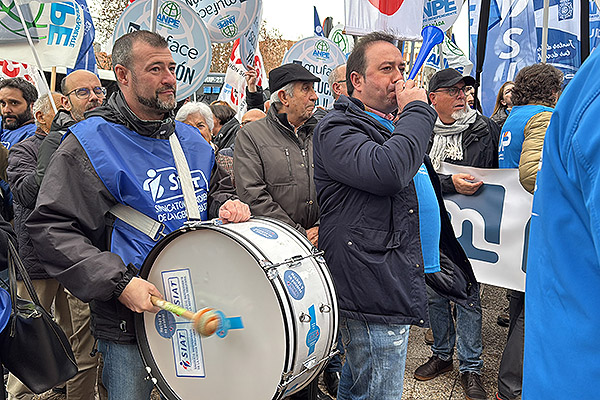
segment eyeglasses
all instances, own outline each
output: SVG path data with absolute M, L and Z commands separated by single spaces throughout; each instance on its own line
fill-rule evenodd
M 338 80 L 340 81 L 335 81 L 335 83 L 346 83 L 346 80 Z
M 78 88 L 73 90 L 69 92 L 66 96 L 70 96 L 73 92 L 77 98 L 82 99 L 87 99 L 90 97 L 92 90 L 96 96 L 101 97 L 105 97 L 107 92 L 105 87 L 103 87 L 97 86 L 92 89 L 86 88 Z
M 448 93 L 449 95 L 453 97 L 457 97 L 459 93 L 460 92 L 461 92 L 466 95 L 467 88 L 466 86 L 464 87 L 459 88 L 457 87 L 441 88 L 437 90 L 436 91 L 436 92 L 440 91 L 444 91 Z

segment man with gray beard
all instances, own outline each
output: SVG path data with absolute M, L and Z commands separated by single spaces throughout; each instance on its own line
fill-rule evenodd
M 475 80 L 469 76 L 463 76 L 456 70 L 449 68 L 436 73 L 430 80 L 428 96 L 432 106 L 438 114 L 429 146 L 429 155 L 435 168 L 438 172 L 442 161 L 460 165 L 487 168 L 498 168 L 497 151 L 500 131 L 495 123 L 469 107 L 466 102 L 465 87 L 475 85 Z M 457 304 L 456 324 L 455 328 L 449 301 L 428 287 L 429 317 L 434 340 L 432 347 L 433 356 L 416 370 L 414 375 L 417 380 L 429 380 L 453 369 L 452 355 L 456 338 L 458 337 L 457 349 L 459 362 L 460 380 L 467 399 L 473 400 L 486 399 L 486 393 L 481 382 L 481 370 L 483 363 L 481 359 L 482 348 L 481 327 L 482 322 L 481 305 L 477 304 L 470 309 Z M 475 178 L 468 174 L 460 173 L 452 175 L 439 174 L 443 193 L 458 193 L 472 196 L 483 185 L 482 181 L 474 182 Z M 476 301 L 480 303 L 479 294 Z

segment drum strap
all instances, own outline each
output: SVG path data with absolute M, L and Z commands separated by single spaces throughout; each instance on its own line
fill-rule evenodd
M 164 224 L 160 223 L 135 209 L 129 206 L 117 202 L 109 211 L 113 215 L 148 236 L 155 241 L 165 236 L 164 231 Z
M 188 221 L 193 220 L 201 221 L 201 218 L 191 177 L 191 174 L 188 163 L 182 148 L 175 132 L 169 136 L 169 140 L 174 158 L 176 167 L 181 185 Z
M 194 188 L 188 163 L 182 148 L 176 134 L 174 133 L 170 135 L 169 140 L 179 178 L 183 195 L 188 221 L 193 220 L 201 220 L 200 212 L 198 207 Z M 135 209 L 129 206 L 117 202 L 109 211 L 113 215 L 148 236 L 155 241 L 164 236 L 164 224 L 160 223 Z

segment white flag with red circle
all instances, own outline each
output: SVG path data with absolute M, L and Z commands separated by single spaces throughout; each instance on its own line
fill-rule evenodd
M 402 40 L 421 40 L 421 32 L 423 20 L 424 0 L 345 0 L 345 30 L 347 34 L 364 35 L 374 31 L 385 31 L 393 35 Z

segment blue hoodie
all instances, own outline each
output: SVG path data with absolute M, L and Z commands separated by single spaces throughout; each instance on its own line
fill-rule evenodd
M 600 113 L 600 81 L 597 74 L 600 69 L 600 51 L 595 51 L 582 66 L 559 99 L 545 137 L 542 168 L 538 173 L 532 214 L 526 289 L 523 399 L 591 399 L 597 397 L 597 386 L 600 379 L 600 347 L 598 343 L 598 330 L 600 323 L 600 127 L 597 120 Z

